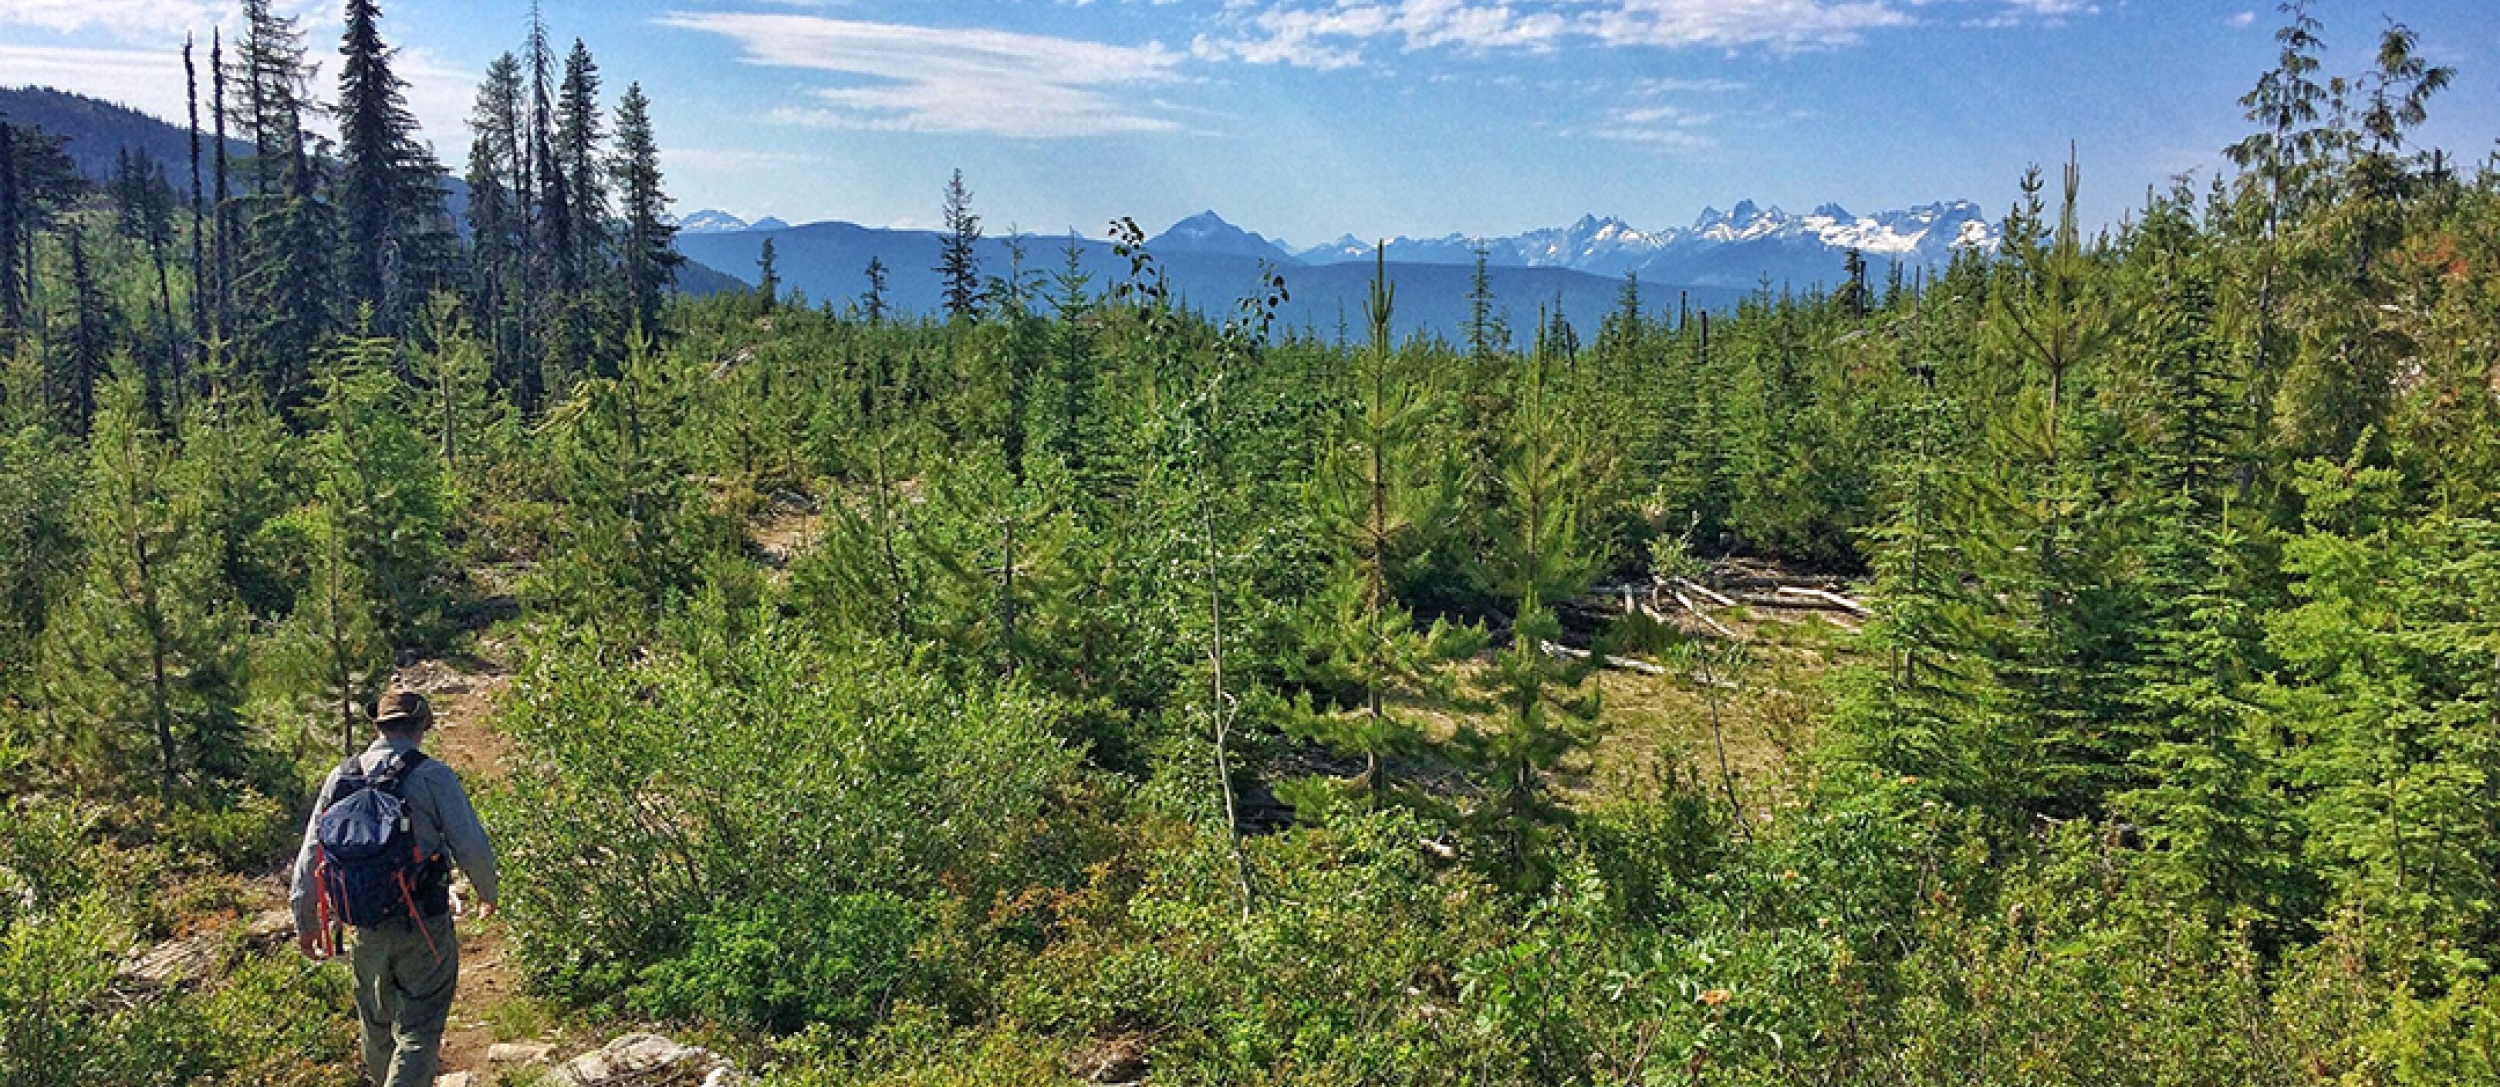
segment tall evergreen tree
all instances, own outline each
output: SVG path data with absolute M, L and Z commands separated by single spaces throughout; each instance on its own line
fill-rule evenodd
M 761 310 L 769 314 L 776 306 L 780 290 L 780 280 L 777 268 L 775 241 L 768 236 L 762 243 L 757 262 L 758 274 L 757 297 Z
M 940 239 L 939 263 L 933 269 L 940 275 L 943 305 L 949 318 L 968 320 L 978 317 L 981 294 L 980 270 L 976 247 L 981 237 L 980 218 L 971 211 L 969 191 L 964 184 L 962 170 L 956 169 L 945 189 L 943 211 L 944 226 Z
M 65 140 L 38 127 L 15 126 L 0 121 L 0 143 L 5 143 L 5 153 L 0 153 L 0 228 L 0 247 L 9 251 L 0 257 L 0 311 L 0 328 L 23 330 L 40 323 L 43 303 L 37 274 L 36 239 L 85 190 L 85 182 L 63 148 Z
M 616 147 L 610 168 L 621 203 L 621 267 L 628 320 L 647 337 L 660 332 L 659 308 L 684 259 L 675 249 L 676 227 L 667 214 L 669 199 L 663 189 L 656 140 L 649 115 L 649 104 L 638 83 L 633 83 L 620 100 L 616 125 Z
M 277 406 L 292 407 L 310 393 L 311 362 L 334 317 L 329 260 L 333 239 L 331 209 L 318 200 L 320 164 L 312 153 L 303 118 L 310 101 L 302 33 L 293 18 L 276 15 L 267 0 L 245 0 L 246 33 L 233 64 L 244 92 L 243 135 L 253 148 L 241 225 L 246 248 L 239 254 L 234 287 L 240 362 L 260 377 L 265 392 Z
M 154 314 L 156 327 L 144 364 L 151 406 L 168 419 L 178 419 L 182 411 L 184 374 L 180 327 L 173 311 L 168 254 L 172 242 L 174 206 L 177 197 L 159 162 L 126 149 L 118 153 L 111 192 L 115 205 L 115 233 L 140 244 L 150 256 L 155 282 Z
M 526 292 L 524 260 L 527 242 L 525 199 L 524 130 L 520 61 L 507 52 L 492 61 L 479 88 L 468 124 L 473 134 L 465 177 L 471 195 L 467 212 L 472 248 L 469 305 L 487 339 L 495 383 L 510 398 L 520 397 L 521 367 L 535 365 L 527 356 L 520 312 Z
M 21 249 L 18 241 L 26 214 L 17 166 L 18 128 L 0 119 L 0 330 L 9 333 L 8 339 L 0 341 L 0 345 L 13 351 L 25 326 L 24 272 L 21 268 Z
M 861 296 L 860 303 L 863 318 L 873 327 L 884 322 L 887 306 L 886 301 L 887 271 L 880 257 L 873 255 L 864 272 L 868 286 Z
M 223 344 L 233 328 L 231 308 L 231 286 L 233 278 L 233 244 L 235 213 L 231 206 L 232 192 L 228 144 L 228 114 L 226 102 L 227 70 L 223 57 L 221 28 L 213 27 L 210 57 L 213 133 L 213 200 L 211 206 L 214 218 L 209 310 L 212 340 Z
M 544 396 L 546 382 L 559 379 L 574 360 L 567 358 L 565 332 L 575 286 L 570 232 L 573 224 L 566 178 L 555 153 L 555 63 L 542 10 L 534 0 L 522 58 L 526 79 L 526 109 L 523 136 L 522 200 L 525 207 L 525 289 L 520 296 L 520 323 L 524 331 L 521 402 L 525 411 L 537 411 Z
M 437 166 L 416 136 L 416 122 L 405 102 L 406 84 L 392 70 L 392 52 L 381 39 L 377 0 L 347 0 L 337 112 L 340 127 L 339 258 L 346 303 L 372 307 L 374 331 L 390 336 L 402 330 L 427 289 L 439 255 L 424 252 L 424 234 L 443 218 Z
M 67 236 L 70 282 L 62 342 L 54 347 L 55 366 L 49 385 L 59 427 L 69 433 L 86 435 L 97 410 L 97 388 L 106 378 L 107 363 L 119 340 L 117 313 L 97 277 L 82 231 L 73 226 Z
M 1474 247 L 1468 299 L 1469 312 L 1465 342 L 1471 362 L 1483 369 L 1510 348 L 1510 332 L 1506 320 L 1497 308 L 1498 302 L 1493 292 L 1488 265 L 1489 250 L 1480 242 Z
M 596 279 L 607 246 L 609 177 L 601 146 L 606 135 L 598 101 L 600 78 L 596 64 L 584 43 L 576 38 L 567 56 L 558 95 L 554 139 L 557 164 L 564 176 L 571 220 L 566 233 L 577 282 L 587 285 Z
M 208 337 L 207 286 L 204 246 L 206 233 L 199 109 L 199 91 L 192 36 L 186 34 L 183 55 L 186 84 L 186 104 L 189 164 L 190 271 L 189 304 L 192 341 L 203 345 Z

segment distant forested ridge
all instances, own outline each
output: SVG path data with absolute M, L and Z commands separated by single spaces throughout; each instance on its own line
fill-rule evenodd
M 468 928 L 522 995 L 476 993 L 478 1033 L 559 1038 L 625 1025 L 696 1032 L 773 1083 L 2129 1084 L 2433 1085 L 2500 1082 L 2500 159 L 2417 143 L 2456 76 L 2403 23 L 2329 29 L 2293 0 L 2222 176 L 2163 189 L 2103 231 L 2076 220 L 2093 165 L 2068 158 L 2014 180 L 2000 243 L 1926 273 L 1847 259 L 1829 287 L 1674 308 L 1629 276 L 1601 315 L 1501 305 L 1488 270 L 1401 278 L 1377 252 L 1345 318 L 1296 318 L 1293 269 L 1206 297 L 1133 221 L 1109 224 L 1109 249 L 1002 251 L 965 174 L 928 179 L 943 236 L 910 266 L 871 250 L 850 289 L 794 295 L 782 230 L 754 239 L 752 284 L 690 298 L 644 90 L 536 17 L 484 73 L 460 163 L 434 163 L 409 118 L 379 9 L 349 0 L 340 27 L 308 27 L 257 1 L 188 56 L 204 135 L 198 171 L 126 157 L 96 186 L 47 129 L 0 122 L 0 1084 L 341 1082 L 354 1054 L 341 970 L 249 950 L 322 771 L 366 739 L 372 696 L 400 681 L 467 703 L 455 731 L 506 863 L 501 920 Z M 186 978 L 141 977 L 130 952 L 206 935 Z M 1400 314 L 1457 306 L 1454 334 L 1407 336 Z M 472 194 L 457 230 L 435 180 L 450 169 Z M 303 126 L 315 108 L 340 118 L 326 154 Z M 903 281 L 924 275 L 938 308 L 911 313 Z

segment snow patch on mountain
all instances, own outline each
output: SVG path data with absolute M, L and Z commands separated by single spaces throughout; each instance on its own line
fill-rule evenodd
M 1947 201 L 1863 216 L 1828 202 L 1801 216 L 1744 199 L 1726 210 L 1706 206 L 1688 227 L 1648 231 L 1613 216 L 1586 215 L 1570 226 L 1528 231 L 1508 238 L 1471 238 L 1456 233 L 1437 238 L 1399 238 L 1389 242 L 1391 259 L 1410 263 L 1467 264 L 1481 250 L 1488 265 L 1507 267 L 1554 267 L 1612 276 L 1635 273 L 1654 281 L 1752 285 L 1765 276 L 1827 283 L 1839 273 L 1842 252 L 1854 249 L 1871 261 L 1919 265 L 1948 264 L 1958 249 L 1996 250 L 1998 232 L 1975 203 Z M 1348 235 L 1297 254 L 1305 264 L 1326 264 L 1370 259 L 1376 246 Z
M 677 218 L 676 225 L 679 232 L 685 234 L 722 233 L 749 230 L 751 225 L 735 215 L 715 209 L 702 209 Z

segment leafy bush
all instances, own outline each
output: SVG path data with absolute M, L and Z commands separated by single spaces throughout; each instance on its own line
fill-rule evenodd
M 511 874 L 507 897 L 526 963 L 555 993 L 586 1002 L 619 998 L 661 1012 L 713 1011 L 736 1021 L 785 1029 L 817 1015 L 864 1023 L 892 985 L 933 895 L 969 903 L 955 914 L 977 918 L 1047 860 L 1051 809 L 1072 782 L 1077 758 L 1053 739 L 1049 707 L 1015 687 L 954 690 L 886 648 L 818 641 L 766 617 L 744 634 L 713 624 L 679 647 L 620 661 L 594 641 L 568 641 L 535 660 L 515 686 L 505 720 L 525 755 L 491 814 Z M 795 989 L 833 978 L 869 987 L 860 1004 Z
M 788 1033 L 813 1022 L 852 1032 L 879 1022 L 895 996 L 911 988 L 915 973 L 914 944 L 929 925 L 921 909 L 891 896 L 872 892 L 811 903 L 796 895 L 730 906 L 695 918 L 690 947 L 682 954 L 646 967 L 627 996 L 634 1006 L 653 1015 L 680 1020 L 697 1014 L 736 1027 Z

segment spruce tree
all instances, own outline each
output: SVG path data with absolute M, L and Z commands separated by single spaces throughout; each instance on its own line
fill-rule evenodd
M 1480 242 L 1474 247 L 1468 299 L 1469 312 L 1465 343 L 1471 362 L 1480 370 L 1489 369 L 1503 355 L 1509 352 L 1511 339 L 1506 320 L 1497 308 L 1498 302 L 1492 290 L 1487 248 Z
M 660 334 L 659 310 L 685 259 L 675 248 L 676 227 L 667 215 L 669 197 L 663 192 L 656 139 L 649 115 L 649 103 L 638 83 L 630 84 L 620 101 L 617 115 L 615 156 L 610 166 L 621 205 L 621 262 L 628 320 L 647 337 Z
M 887 270 L 878 256 L 872 256 L 864 271 L 868 286 L 859 300 L 863 319 L 872 326 L 883 324 L 887 307 L 885 295 L 887 284 Z
M 956 169 L 944 192 L 943 218 L 944 224 L 940 239 L 939 263 L 933 269 L 940 275 L 943 305 L 949 320 L 969 320 L 979 317 L 981 293 L 980 268 L 976 248 L 981 236 L 980 218 L 970 208 L 970 193 L 964 184 L 962 170 Z
M 202 543 L 221 585 L 227 586 L 245 611 L 257 621 L 274 621 L 288 613 L 296 586 L 295 556 L 288 547 L 285 536 L 271 528 L 296 505 L 297 496 L 310 489 L 297 469 L 301 448 L 255 387 L 246 385 L 218 387 L 196 404 L 183 429 L 188 480 L 199 504 L 197 517 Z
M 220 775 L 237 771 L 241 754 L 238 677 L 242 630 L 196 532 L 194 493 L 177 464 L 174 448 L 149 420 L 140 383 L 126 376 L 105 385 L 89 446 L 91 483 L 84 516 L 91 543 L 81 587 L 52 633 L 54 649 L 47 659 L 62 670 L 50 686 L 60 699 L 57 716 L 71 728 L 71 744 L 93 765 L 136 772 L 152 762 L 157 794 L 170 803 L 187 768 Z
M 2230 466 L 2244 412 L 2214 320 L 2216 300 L 2207 272 L 2200 266 L 2183 193 L 2148 210 L 2138 247 L 2153 251 L 2152 283 L 2128 352 L 2148 369 L 2156 427 L 2146 463 L 2151 486 L 2132 515 L 2141 522 L 2142 662 L 2131 675 L 2136 736 L 2129 738 L 2143 783 L 2113 798 L 2112 808 L 2143 825 L 2157 862 L 2189 901 L 2210 903 L 2216 912 L 2280 924 L 2305 911 L 2292 885 L 2294 844 L 2255 691 L 2259 632 L 2250 598 L 2260 595 L 2242 560 L 2248 543 L 2229 522 Z
M 377 609 L 368 592 L 364 573 L 349 551 L 346 528 L 326 503 L 307 508 L 294 517 L 308 539 L 309 567 L 305 582 L 295 595 L 293 611 L 275 631 L 271 654 L 272 678 L 285 685 L 292 700 L 302 707 L 316 737 L 323 736 L 323 725 L 333 726 L 342 758 L 358 751 L 364 705 L 369 706 L 392 676 L 391 645 L 375 618 Z
M 1090 292 L 1091 276 L 1082 268 L 1083 249 L 1073 231 L 1062 251 L 1062 268 L 1053 278 L 1054 289 L 1053 358 L 1051 392 L 1055 409 L 1049 411 L 1051 421 L 1045 446 L 1080 483 L 1087 480 L 1095 426 L 1095 338 L 1086 321 L 1095 304 Z M 882 265 L 876 269 L 881 279 Z
M 566 177 L 557 157 L 554 133 L 555 58 L 550 50 L 543 13 L 534 0 L 523 55 L 527 87 L 522 200 L 526 207 L 525 290 L 521 296 L 521 324 L 524 330 L 521 403 L 526 412 L 538 411 L 549 381 L 562 381 L 567 370 L 581 361 L 567 356 L 576 283 L 571 231 L 574 224 Z
M 67 433 L 86 435 L 96 413 L 98 386 L 105 381 L 108 362 L 120 339 L 118 312 L 105 295 L 85 243 L 83 231 L 73 225 L 66 236 L 71 290 L 66 302 L 68 309 L 61 319 L 65 334 L 53 349 L 54 359 L 49 393 L 59 426 Z
M 465 177 L 471 195 L 467 214 L 472 245 L 469 305 L 488 342 L 494 381 L 506 396 L 518 400 L 522 383 L 519 370 L 536 362 L 526 356 L 520 311 L 526 291 L 524 259 L 526 244 L 522 85 L 519 60 L 507 52 L 492 61 L 479 88 L 468 124 L 473 134 Z
M 9 386 L 0 392 L 0 658 L 23 664 L 0 675 L 0 699 L 29 704 L 37 702 L 44 634 L 56 610 L 63 605 L 80 569 L 85 542 L 80 515 L 84 464 L 71 440 L 53 429 L 41 397 L 30 386 L 39 381 L 39 374 L 9 373 Z M 31 350 L 10 361 L 13 370 L 33 371 Z
M 599 279 L 607 247 L 610 176 L 601 146 L 605 134 L 598 101 L 600 82 L 597 66 L 585 44 L 576 38 L 567 56 L 558 93 L 554 144 L 558 167 L 564 175 L 571 221 L 566 232 L 577 282 L 587 286 Z
M 303 118 L 310 100 L 302 34 L 294 19 L 275 14 L 267 0 L 245 0 L 246 35 L 232 64 L 244 91 L 243 134 L 255 151 L 246 164 L 249 183 L 241 211 L 242 250 L 235 255 L 234 305 L 241 322 L 236 337 L 242 366 L 259 375 L 264 393 L 281 408 L 295 406 L 311 392 L 311 363 L 335 316 L 328 263 L 334 237 L 331 209 L 318 199 L 321 164 L 312 153 Z
M 145 367 L 151 404 L 167 420 L 178 419 L 182 411 L 184 372 L 179 326 L 173 311 L 167 250 L 172 241 L 175 194 L 160 163 L 124 149 L 117 157 L 111 192 L 116 207 L 115 233 L 145 247 L 154 270 L 156 334 L 146 356 L 151 364 Z
M 423 251 L 423 233 L 443 218 L 436 165 L 416 136 L 416 121 L 405 104 L 405 83 L 391 70 L 392 53 L 380 36 L 377 0 L 348 0 L 337 108 L 340 132 L 338 203 L 340 278 L 347 306 L 371 306 L 374 331 L 391 336 L 403 330 L 427 289 L 437 256 Z
M 10 334 L 0 345 L 14 351 L 25 328 L 25 301 L 19 239 L 26 213 L 17 164 L 18 128 L 0 119 L 0 330 Z
M 321 423 L 309 442 L 309 465 L 325 525 L 342 535 L 346 552 L 373 601 L 377 623 L 396 647 L 416 646 L 436 633 L 451 556 L 444 538 L 449 519 L 440 466 L 418 422 L 426 417 L 398 375 L 391 341 L 368 337 L 348 341 L 326 370 L 321 400 L 311 414 Z
M 233 270 L 233 240 L 236 218 L 232 205 L 231 175 L 228 154 L 228 116 L 226 104 L 227 68 L 223 58 L 221 28 L 213 27 L 210 57 L 213 133 L 212 147 L 214 191 L 211 207 L 214 217 L 210 288 L 210 339 L 221 344 L 229 340 L 233 324 L 231 309 Z
M 780 282 L 776 265 L 776 252 L 774 240 L 768 236 L 762 242 L 757 263 L 758 272 L 757 299 L 761 311 L 768 314 L 775 308 L 780 293 Z
M 207 279 L 204 246 L 207 231 L 202 169 L 198 79 L 194 59 L 194 39 L 186 33 L 183 56 L 186 85 L 186 105 L 189 163 L 189 217 L 190 221 L 189 304 L 192 342 L 204 345 L 209 333 Z

